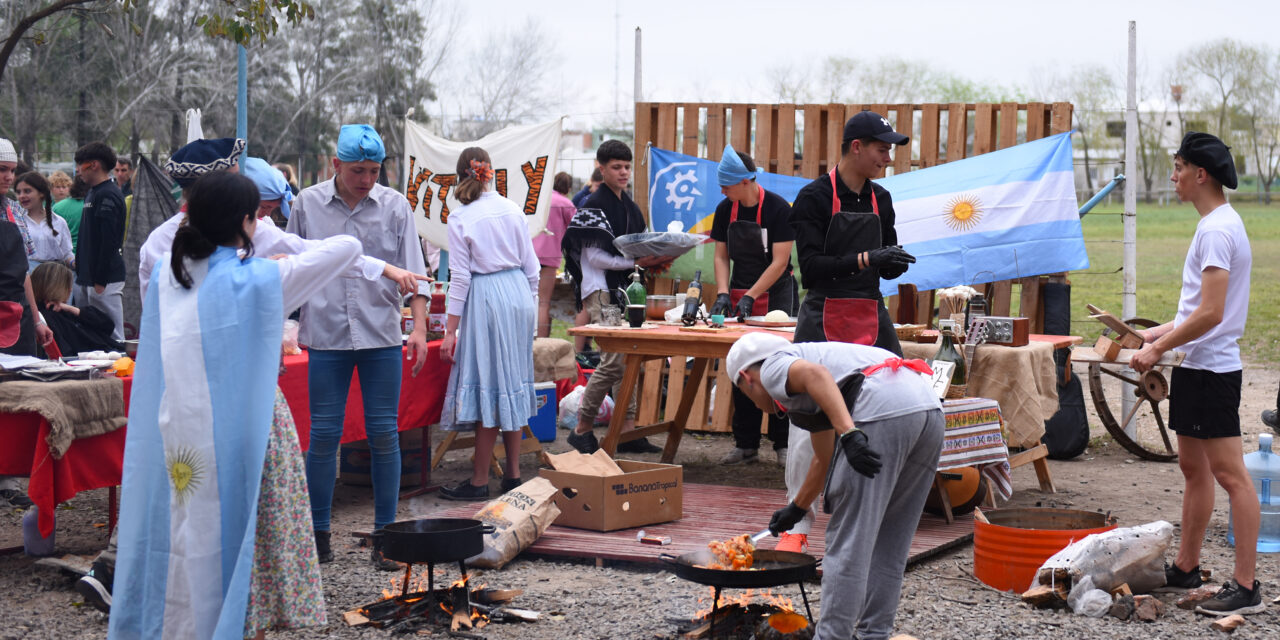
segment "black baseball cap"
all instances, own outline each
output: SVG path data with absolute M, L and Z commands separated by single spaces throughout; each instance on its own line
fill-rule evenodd
M 845 125 L 843 135 L 843 142 L 864 138 L 872 138 L 896 145 L 907 144 L 910 140 L 909 136 L 894 131 L 888 120 L 879 114 L 869 110 L 864 110 L 850 118 Z
M 1204 169 L 1223 186 L 1232 189 L 1237 188 L 1237 175 L 1230 149 L 1220 138 L 1207 133 L 1189 131 L 1184 137 L 1176 155 L 1189 162 Z

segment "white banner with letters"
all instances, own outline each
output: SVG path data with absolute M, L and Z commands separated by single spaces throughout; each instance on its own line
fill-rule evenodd
M 430 133 L 421 125 L 406 118 L 404 165 L 407 169 L 406 193 L 419 233 L 434 245 L 448 251 L 448 212 L 461 206 L 451 189 L 459 180 L 456 171 L 457 158 L 466 147 L 479 146 L 488 152 L 495 172 L 494 189 L 524 210 L 531 237 L 545 229 L 561 137 L 561 119 L 541 124 L 508 127 L 475 141 L 457 142 L 443 139 Z

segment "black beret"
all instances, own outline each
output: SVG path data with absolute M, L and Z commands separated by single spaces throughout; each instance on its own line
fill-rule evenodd
M 1233 189 L 1237 188 L 1237 175 L 1230 149 L 1222 140 L 1212 134 L 1191 131 L 1186 133 L 1176 155 L 1189 162 L 1202 168 L 1225 187 Z

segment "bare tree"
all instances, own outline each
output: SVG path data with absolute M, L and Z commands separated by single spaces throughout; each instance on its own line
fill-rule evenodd
M 1280 172 L 1280 54 L 1273 50 L 1263 47 L 1259 51 L 1253 66 L 1247 70 L 1251 79 L 1248 85 L 1241 93 L 1239 103 L 1240 121 L 1244 124 L 1245 144 L 1262 193 L 1262 199 L 1267 204 L 1271 204 L 1271 187 Z
M 1256 47 L 1230 39 L 1221 39 L 1191 49 L 1180 57 L 1178 64 L 1194 74 L 1194 79 L 1207 87 L 1199 97 L 1205 110 L 1217 113 L 1216 132 L 1227 144 L 1231 143 L 1232 133 L 1229 119 L 1230 105 L 1249 89 L 1249 85 L 1253 78 L 1253 69 L 1258 68 L 1263 53 Z
M 808 102 L 812 99 L 812 79 L 809 73 L 803 67 L 787 63 L 767 68 L 763 75 L 766 85 L 763 90 L 780 103 L 800 104 Z
M 1120 111 L 1118 87 L 1113 75 L 1102 65 L 1082 65 L 1071 70 L 1063 81 L 1066 97 L 1074 105 L 1073 116 L 1080 135 L 1086 179 L 1086 187 L 1091 193 L 1094 188 L 1091 166 L 1090 149 L 1091 142 L 1096 146 L 1107 139 L 1106 122 Z
M 456 139 L 475 139 L 507 126 L 527 121 L 535 116 L 543 116 L 557 105 L 548 85 L 548 70 L 552 68 L 557 56 L 554 42 L 546 33 L 537 19 L 529 18 L 525 23 L 512 29 L 493 32 L 472 52 L 464 73 L 452 80 L 466 101 L 457 111 L 471 115 L 449 126 L 449 135 Z

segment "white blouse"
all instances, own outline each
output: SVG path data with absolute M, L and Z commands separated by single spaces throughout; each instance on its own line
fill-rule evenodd
M 447 310 L 449 315 L 461 316 L 466 299 L 472 274 L 485 274 L 518 268 L 526 275 L 532 295 L 536 301 L 538 289 L 540 266 L 523 213 L 516 204 L 493 191 L 486 191 L 478 199 L 451 212 L 448 223 L 450 284 L 448 293 Z
M 74 253 L 70 229 L 67 223 L 62 217 L 55 214 L 47 214 L 54 224 L 51 229 L 48 221 L 42 221 L 38 223 L 28 215 L 26 216 L 27 227 L 35 249 L 29 261 L 36 262 L 60 261 L 69 265 L 74 259 Z

